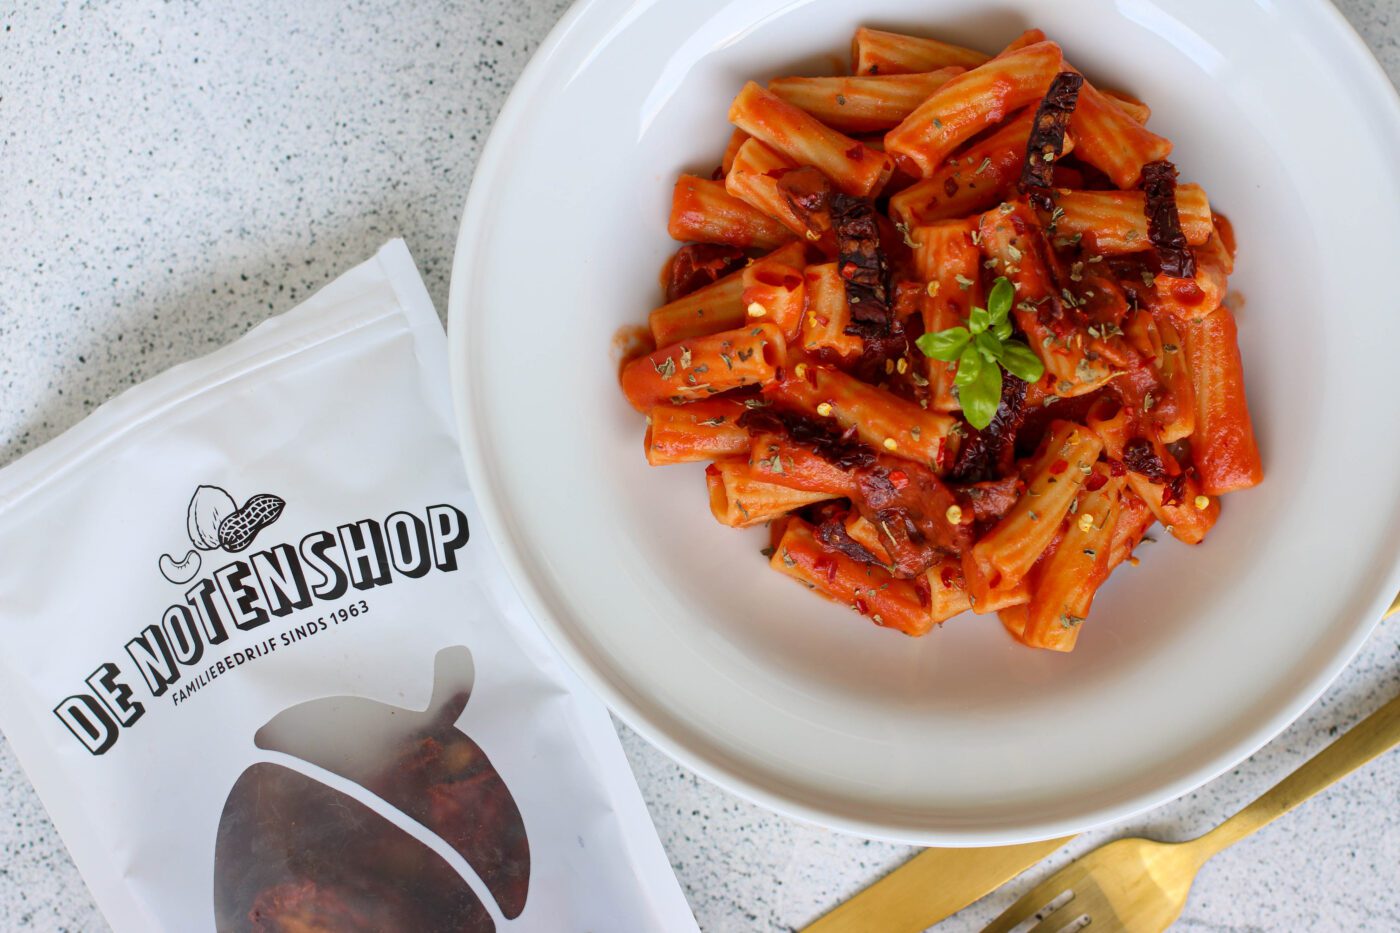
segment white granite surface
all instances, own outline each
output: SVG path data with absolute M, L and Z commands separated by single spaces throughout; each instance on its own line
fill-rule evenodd
M 18 1 L 0 7 L 0 464 L 53 437 L 117 391 L 233 338 L 267 315 L 287 308 L 397 234 L 406 237 L 440 309 L 444 307 L 459 211 L 480 145 L 515 76 L 566 5 L 564 0 L 249 0 L 239 3 L 120 0 L 92 3 Z M 1393 754 L 1212 862 L 1200 877 L 1180 923 L 1187 930 L 1400 930 L 1400 754 Z M 906 859 L 912 850 L 821 831 L 768 813 L 701 781 L 622 728 L 623 739 L 674 866 L 705 931 L 779 931 L 797 928 Z M 1190 796 L 1125 824 L 1083 837 L 1056 861 L 1126 832 L 1177 840 L 1210 828 L 1400 689 L 1400 625 L 1384 625 L 1319 704 L 1250 761 Z M 101 930 L 106 926 L 8 747 L 0 745 L 0 930 Z M 1340 5 L 1396 80 L 1400 80 L 1400 0 L 1341 0 Z M 939 929 L 977 930 L 1024 885 L 971 907 Z

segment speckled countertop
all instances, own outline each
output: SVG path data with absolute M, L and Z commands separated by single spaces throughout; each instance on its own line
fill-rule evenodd
M 481 143 L 514 78 L 566 5 L 562 0 L 348 0 L 341 2 L 166 3 L 155 0 L 21 2 L 0 6 L 0 380 L 0 464 L 53 437 L 111 395 L 174 364 L 225 343 L 269 314 L 286 309 L 397 234 L 407 239 L 440 309 L 445 307 L 458 214 Z M 1210 930 L 1400 930 L 1400 754 L 1393 754 L 1211 862 L 1196 884 L 1179 928 Z M 751 806 L 698 779 L 619 727 L 669 855 L 704 930 L 780 931 L 798 927 L 906 859 L 913 850 L 813 829 Z M 1181 839 L 1212 827 L 1400 689 L 1400 625 L 1384 624 L 1320 703 L 1245 765 L 1167 807 L 1077 841 L 1057 862 L 1122 833 Z M 106 927 L 30 786 L 0 739 L 0 930 L 98 930 Z M 1396 81 L 1400 79 L 1400 0 L 1341 0 L 1340 5 Z M 1017 887 L 964 911 L 939 929 L 976 930 L 1019 892 Z

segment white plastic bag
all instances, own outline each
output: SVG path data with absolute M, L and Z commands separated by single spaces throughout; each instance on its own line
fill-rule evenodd
M 516 598 L 477 519 L 454 440 L 442 329 L 404 245 L 396 240 L 296 309 L 265 323 L 221 351 L 171 370 L 110 402 L 74 429 L 0 473 L 0 722 L 111 924 L 119 931 L 276 930 L 630 931 L 695 929 L 603 707 L 559 664 Z

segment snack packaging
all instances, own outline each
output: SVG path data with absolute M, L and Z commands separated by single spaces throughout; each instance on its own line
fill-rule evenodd
M 176 367 L 114 399 L 64 435 L 0 471 L 0 723 L 109 921 L 117 931 L 626 931 L 695 929 L 605 710 L 561 664 L 522 608 L 478 519 L 455 442 L 442 327 L 405 246 L 397 240 L 305 302 L 210 356 Z

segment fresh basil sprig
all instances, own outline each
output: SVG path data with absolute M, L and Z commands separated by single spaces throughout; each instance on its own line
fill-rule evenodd
M 972 307 L 966 326 L 957 326 L 937 332 L 923 334 L 915 343 L 927 357 L 958 364 L 954 384 L 965 418 L 975 429 L 984 429 L 990 424 L 999 406 L 1002 392 L 1003 369 L 1028 382 L 1039 380 L 1044 374 L 1043 363 L 1026 343 L 1011 338 L 1012 330 L 1009 315 L 1015 296 L 1013 284 L 1005 276 L 997 278 L 988 296 L 987 307 Z

